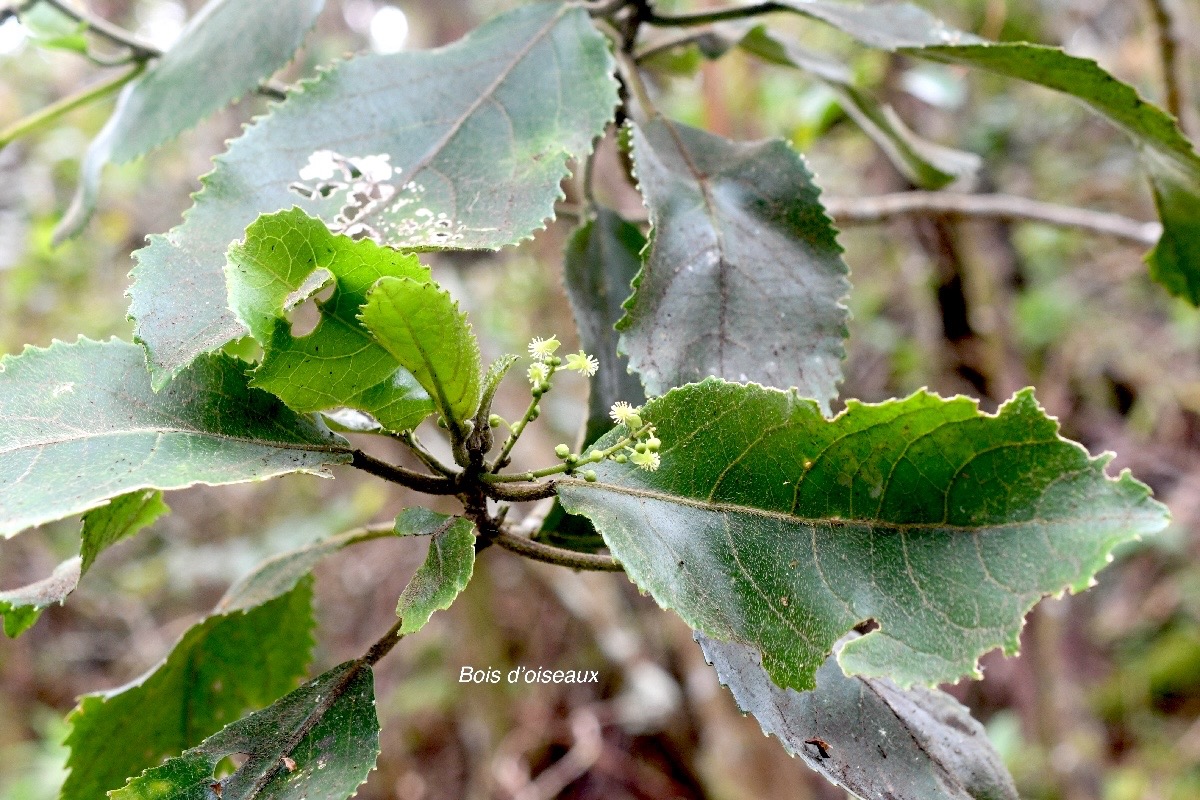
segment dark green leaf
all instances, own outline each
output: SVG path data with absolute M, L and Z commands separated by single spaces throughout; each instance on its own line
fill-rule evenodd
M 1161 239 L 1148 256 L 1152 277 L 1178 296 L 1200 305 L 1200 157 L 1171 116 L 1139 97 L 1135 89 L 1113 77 L 1092 60 L 1071 56 L 1056 48 L 1024 43 L 991 43 L 949 27 L 921 9 L 904 2 L 877 2 L 868 6 L 830 2 L 826 0 L 792 0 L 794 11 L 829 23 L 868 45 L 926 59 L 975 67 L 1055 89 L 1078 99 L 1125 131 L 1141 149 L 1143 166 L 1149 175 L 1164 228 Z
M 525 238 L 551 218 L 568 158 L 584 156 L 612 116 L 617 94 L 606 40 L 592 27 L 585 9 L 562 4 L 534 3 L 501 15 L 456 44 L 432 51 L 358 57 L 334 67 L 298 90 L 250 128 L 215 163 L 183 224 L 137 253 L 131 310 L 138 338 L 148 346 L 156 387 L 194 358 L 242 335 L 241 326 L 227 309 L 223 267 L 226 249 L 256 217 L 300 203 L 309 211 L 346 230 L 376 237 L 392 247 L 498 248 Z M 372 156 L 368 177 L 345 181 L 337 165 Z M 329 174 L 343 185 L 324 197 L 313 183 Z M 304 200 L 288 186 L 300 179 L 315 196 Z M 372 199 L 358 204 L 349 195 L 354 182 Z
M 633 130 L 633 149 L 638 180 L 651 214 L 652 244 L 620 325 L 622 345 L 651 396 L 709 375 L 780 386 L 802 386 L 825 406 L 835 395 L 840 379 L 848 310 L 841 303 L 849 288 L 840 248 L 803 160 L 782 140 L 736 143 L 659 117 Z
M 81 554 L 58 565 L 48 578 L 14 590 L 0 592 L 0 613 L 5 619 L 5 633 L 10 637 L 18 636 L 34 624 L 44 608 L 55 603 L 62 603 L 77 586 L 82 576 L 90 567 L 98 554 L 116 541 L 133 535 L 170 511 L 162 499 L 162 493 L 155 490 L 140 490 L 116 498 L 83 516 Z
M 86 695 L 67 719 L 72 728 L 65 742 L 72 749 L 67 765 L 71 771 L 62 789 L 62 800 L 95 800 L 122 786 L 126 779 L 196 744 L 248 710 L 268 704 L 291 689 L 306 668 L 312 643 L 311 582 L 306 580 L 285 595 L 255 608 L 212 616 L 187 631 L 164 662 L 128 686 L 107 693 Z
M 825 55 L 808 51 L 773 35 L 765 27 L 757 26 L 742 34 L 738 32 L 731 34 L 742 48 L 771 63 L 798 68 L 814 75 L 833 90 L 846 114 L 875 141 L 898 169 L 917 186 L 932 189 L 941 188 L 960 178 L 971 178 L 978 170 L 982 160 L 977 155 L 943 146 L 918 136 L 907 126 L 890 105 L 883 104 L 856 86 L 849 68 Z
M 925 393 L 872 406 L 850 401 L 845 412 L 829 421 L 814 402 L 788 392 L 709 379 L 648 402 L 641 417 L 657 426 L 663 466 L 652 472 L 610 462 L 597 465 L 598 483 L 563 477 L 556 484 L 566 510 L 589 516 L 633 581 L 710 638 L 752 645 L 763 653 L 763 665 L 778 686 L 800 690 L 813 688 L 816 671 L 841 635 L 870 618 L 881 627 L 844 647 L 839 660 L 848 674 L 890 677 L 901 685 L 950 681 L 977 673 L 977 657 L 996 647 L 1016 652 L 1023 616 L 1043 595 L 1086 588 L 1116 544 L 1165 527 L 1169 515 L 1128 472 L 1113 480 L 1105 474 L 1106 455 L 1092 460 L 1081 446 L 1063 439 L 1026 389 L 989 417 L 967 398 L 944 399 Z M 603 446 L 623 432 L 620 428 L 600 441 Z
M 579 228 L 568 243 L 564 265 L 564 284 L 578 328 L 582 349 L 597 356 L 600 366 L 589 387 L 588 415 L 583 441 L 585 448 L 613 426 L 608 412 L 613 403 L 622 400 L 634 406 L 640 406 L 645 399 L 640 379 L 629 371 L 627 356 L 617 354 L 618 335 L 613 327 L 623 314 L 622 305 L 631 292 L 631 282 L 641 268 L 641 253 L 647 242 L 639 229 L 609 209 L 599 207 L 595 218 Z M 605 545 L 587 518 L 567 515 L 556 500 L 536 538 L 548 544 L 594 553 Z
M 73 344 L 55 343 L 47 349 L 27 348 L 23 355 L 0 358 L 0 536 L 11 536 L 23 529 L 94 508 L 111 498 L 143 488 L 173 489 L 200 483 L 216 485 L 265 478 L 290 472 L 324 473 L 326 465 L 345 463 L 350 457 L 348 445 L 311 420 L 296 415 L 267 393 L 248 388 L 244 362 L 219 353 L 197 362 L 160 393 L 152 391 L 141 348 L 114 339 L 103 343 L 83 339 Z
M 464 423 L 473 418 L 480 405 L 482 361 L 478 343 L 466 318 L 450 295 L 435 283 L 421 282 L 408 277 L 384 277 L 368 292 L 366 305 L 362 307 L 360 319 L 382 348 L 413 375 L 433 400 L 439 411 L 451 426 L 461 429 Z
M 475 532 L 473 524 L 460 516 L 448 524 L 444 524 L 430 538 L 429 549 L 426 559 L 405 588 L 398 601 L 397 616 L 402 619 L 401 635 L 417 632 L 426 624 L 435 611 L 448 608 L 466 586 L 472 575 L 475 557 Z
M 363 661 L 347 661 L 262 710 L 232 724 L 194 748 L 147 771 L 110 795 L 115 800 L 248 800 L 263 798 L 278 800 L 340 800 L 352 796 L 373 768 L 379 751 L 372 671 Z M 231 775 L 216 782 L 213 771 L 221 760 L 235 754 L 246 755 L 246 761 Z
M 175 45 L 123 91 L 112 115 L 88 149 L 82 165 L 80 183 L 71 206 L 55 233 L 58 240 L 77 234 L 95 210 L 101 173 L 106 163 L 125 163 L 147 154 L 252 89 L 286 65 L 312 27 L 325 0 L 211 0 L 188 22 Z
M 82 521 L 81 541 L 82 572 L 86 573 L 99 553 L 119 540 L 132 536 L 171 511 L 163 500 L 161 491 L 144 489 L 116 497 L 109 502 L 85 514 Z
M 432 402 L 414 379 L 356 319 L 370 287 L 383 276 L 408 277 L 421 282 L 432 280 L 428 270 L 412 255 L 403 255 L 369 241 L 356 241 L 331 233 L 325 224 L 297 209 L 260 217 L 246 230 L 245 240 L 230 247 L 227 268 L 230 307 L 264 349 L 263 361 L 254 373 L 252 385 L 275 394 L 296 411 L 309 412 L 348 407 L 367 412 L 387 430 L 411 430 L 432 412 Z M 328 283 L 335 287 L 329 300 L 319 303 L 320 321 L 309 334 L 294 337 L 287 315 Z
M 404 510 L 397 515 L 394 526 L 394 532 L 399 536 L 428 536 L 448 529 L 458 518 L 453 516 L 432 511 L 422 507 L 413 507 Z
M 706 659 L 716 670 L 720 681 L 730 689 L 742 711 L 756 716 L 765 734 L 776 736 L 789 755 L 798 756 L 811 768 L 859 798 L 901 800 L 1017 800 L 1016 788 L 981 726 L 962 705 L 942 691 L 919 688 L 903 691 L 888 679 L 846 677 L 832 654 L 817 671 L 815 690 L 802 693 L 775 686 L 761 666 L 759 654 L 751 647 L 731 642 L 719 642 L 696 633 Z
M 48 578 L 16 589 L 0 592 L 0 613 L 4 618 L 4 633 L 11 638 L 17 637 L 36 622 L 43 609 L 55 603 L 61 603 L 76 587 L 81 575 L 81 561 L 79 557 L 74 557 L 59 564 Z

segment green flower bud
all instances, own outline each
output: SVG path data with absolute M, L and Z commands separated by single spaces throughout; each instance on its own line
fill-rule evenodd
M 624 453 L 619 453 L 613 456 L 612 455 L 612 460 L 619 464 L 623 464 L 628 461 L 628 457 Z
M 648 450 L 646 443 L 642 442 L 638 442 L 635 446 L 635 450 L 638 454 L 644 453 Z
M 594 482 L 597 480 L 597 476 L 596 472 L 592 470 L 587 470 L 583 475 L 585 481 L 590 482 Z
M 561 459 L 567 459 L 571 452 L 569 446 L 564 443 L 556 446 L 555 451 L 556 456 Z
M 660 449 L 661 443 L 660 439 L 656 437 L 651 437 L 645 441 L 648 450 L 651 452 L 656 452 Z
M 496 428 L 502 425 L 504 421 L 499 415 L 495 414 L 491 414 L 488 419 L 488 425 L 492 428 Z

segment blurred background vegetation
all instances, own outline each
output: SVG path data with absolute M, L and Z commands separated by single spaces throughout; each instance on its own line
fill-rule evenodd
M 985 680 L 949 687 L 985 724 L 1027 799 L 1186 800 L 1200 796 L 1200 313 L 1148 282 L 1138 248 L 1098 236 L 1036 225 L 926 218 L 848 229 L 841 235 L 855 288 L 844 396 L 876 401 L 927 386 L 943 394 L 967 393 L 991 408 L 1028 383 L 1069 435 L 1149 483 L 1175 514 L 1169 532 L 1124 550 L 1089 593 L 1042 603 L 1027 621 L 1019 659 L 984 658 Z M 401 647 L 378 669 L 384 755 L 360 797 L 429 800 L 440 798 L 834 798 L 842 796 L 768 740 L 720 688 L 682 621 L 660 610 L 619 575 L 578 574 L 488 551 L 461 601 Z M 167 498 L 175 513 L 104 555 L 72 598 L 19 640 L 0 642 L 0 800 L 52 799 L 63 776 L 63 717 L 80 693 L 112 688 L 134 678 L 166 654 L 175 638 L 261 557 L 368 520 L 388 518 L 413 500 L 393 487 L 342 472 L 334 482 L 297 475 L 263 484 L 177 492 Z M 132 335 L 125 313 L 130 251 L 177 222 L 209 161 L 266 102 L 251 96 L 141 162 L 106 171 L 100 212 L 81 238 L 52 249 L 50 233 L 71 198 L 83 150 L 109 114 L 110 100 L 82 108 L 51 129 L 0 150 L 0 353 L 65 339 Z M 827 28 L 779 18 L 809 45 L 847 58 L 861 83 L 894 105 L 916 131 L 983 156 L 983 188 L 1153 220 L 1152 202 L 1125 137 L 1065 97 L 962 70 L 861 51 Z M 818 82 L 735 53 L 711 64 L 678 52 L 656 78 L 664 108 L 685 121 L 734 138 L 786 137 L 808 157 L 826 193 L 842 198 L 907 189 L 903 179 Z M 1099 63 L 1155 101 L 1163 99 L 1159 38 L 1149 2 L 1106 0 L 925 0 L 924 5 L 950 22 L 988 37 L 1060 44 Z M 557 333 L 569 349 L 576 334 L 559 280 L 562 246 L 574 223 L 563 217 L 526 245 L 507 252 L 436 257 L 435 275 L 469 307 L 488 355 L 522 351 L 530 336 Z M 355 655 L 388 625 L 397 595 L 424 555 L 418 542 L 375 541 L 331 559 L 318 570 L 318 668 Z M 306 48 L 281 78 L 292 80 L 352 51 L 427 48 L 451 41 L 512 3 L 464 0 L 383 4 L 370 0 L 331 0 Z M 73 53 L 45 50 L 12 20 L 0 27 L 0 128 L 95 79 L 98 69 Z M 0 545 L 0 588 L 43 578 L 74 549 L 78 521 L 52 525 Z M 93 0 L 91 11 L 167 47 L 199 0 Z M 557 687 L 459 685 L 460 666 L 511 668 L 517 664 L 600 670 L 601 684 Z M 563 382 L 517 455 L 533 461 L 578 430 L 585 399 Z M 1185 99 L 1200 100 L 1200 3 L 1174 0 Z M 599 198 L 635 217 L 643 213 L 610 148 L 601 160 Z M 511 419 L 522 402 L 516 387 L 498 409 Z M 1194 105 L 1183 120 L 1199 131 Z

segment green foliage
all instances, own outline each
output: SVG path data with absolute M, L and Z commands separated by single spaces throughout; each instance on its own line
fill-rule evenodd
M 558 493 L 568 511 L 588 515 L 634 582 L 711 638 L 751 644 L 762 652 L 764 668 L 780 688 L 813 689 L 817 670 L 837 639 L 859 623 L 873 619 L 881 628 L 843 647 L 839 662 L 849 674 L 890 678 L 903 686 L 951 681 L 978 673 L 976 658 L 997 646 L 1015 654 L 1023 616 L 1043 595 L 1086 588 L 1117 543 L 1164 528 L 1167 514 L 1128 473 L 1115 480 L 1104 475 L 1105 458 L 1090 459 L 1084 449 L 1059 437 L 1056 424 L 1042 414 L 1029 391 L 1020 393 L 991 418 L 965 398 L 947 400 L 925 393 L 874 406 L 851 401 L 845 413 L 827 421 L 814 402 L 787 392 L 708 379 L 651 401 L 642 412 L 664 443 L 661 469 L 651 472 L 609 462 L 595 468 L 599 481 L 560 480 Z
M 124 89 L 110 119 L 89 147 L 81 169 L 82 176 L 75 198 L 55 234 L 59 239 L 75 235 L 87 222 L 95 210 L 101 173 L 106 163 L 126 163 L 147 154 L 257 86 L 291 59 L 324 5 L 324 0 L 210 0 L 181 32 L 178 43 Z M 230 47 L 230 42 L 251 42 L 253 46 Z
M 418 631 L 426 624 L 435 611 L 448 608 L 470 581 L 475 561 L 475 531 L 472 522 L 462 518 L 449 518 L 430 537 L 427 557 L 399 598 L 396 612 L 403 622 L 399 632 L 403 636 Z
M 225 250 L 256 217 L 298 204 L 326 221 L 365 226 L 395 247 L 495 248 L 522 240 L 551 218 L 568 157 L 584 156 L 612 116 L 616 95 L 607 45 L 580 7 L 536 2 L 495 18 L 455 45 L 432 51 L 360 57 L 340 64 L 293 92 L 220 155 L 183 223 L 136 254 L 131 310 L 138 339 L 147 345 L 156 388 L 197 357 L 242 336 L 241 327 L 227 308 L 223 267 Z M 332 194 L 305 199 L 291 188 L 314 155 L 332 149 L 346 159 L 387 156 L 386 177 L 366 189 L 381 201 L 355 205 L 350 178 Z M 320 171 L 329 161 L 318 159 L 313 180 L 333 179 L 335 170 Z M 355 113 L 345 113 L 345 97 L 353 96 Z
M 127 492 L 146 488 L 173 489 L 200 483 L 216 485 L 264 478 L 291 472 L 323 473 L 326 466 L 350 460 L 345 441 L 290 411 L 269 394 L 248 387 L 244 363 L 224 355 L 209 356 L 195 364 L 161 393 L 152 391 L 141 348 L 115 340 L 103 343 L 81 340 L 73 345 L 57 342 L 47 349 L 28 348 L 22 355 L 0 359 L 0 420 L 6 431 L 0 453 L 0 536 L 10 536 L 26 528 L 86 511 Z
M 783 141 L 738 144 L 660 117 L 633 128 L 633 147 L 637 178 L 651 213 L 652 242 L 625 317 L 619 324 L 622 346 L 651 396 L 710 375 L 777 386 L 805 385 L 807 393 L 827 404 L 840 380 L 847 312 L 841 301 L 849 289 L 840 247 L 801 158 Z
M 203 740 L 250 709 L 269 703 L 290 690 L 306 668 L 312 643 L 311 583 L 305 580 L 285 594 L 258 606 L 216 614 L 187 630 L 164 662 L 125 688 L 84 697 L 68 718 L 72 730 L 65 741 L 72 751 L 67 766 L 72 770 L 62 790 L 62 800 L 93 800 L 121 787 L 126 779 Z
M 858 797 L 887 797 L 896 800 L 1017 800 L 1017 791 L 981 725 L 953 697 L 935 689 L 900 690 L 889 679 L 846 677 L 833 654 L 817 670 L 815 691 L 801 693 L 775 686 L 766 674 L 754 649 L 734 642 L 721 642 L 696 634 L 703 652 L 744 713 L 754 714 L 766 734 L 776 736 L 788 754 L 800 757 L 809 767 Z
M 89 569 L 100 552 L 120 540 L 132 536 L 169 512 L 169 508 L 163 500 L 161 492 L 156 490 L 139 490 L 114 498 L 108 503 L 83 515 L 81 535 L 81 568 L 84 573 Z
M 374 707 L 373 677 L 369 667 L 358 660 L 344 663 L 298 689 L 268 707 L 230 725 L 183 754 L 149 770 L 110 795 L 115 800 L 207 800 L 215 795 L 225 800 L 250 800 L 258 797 L 291 800 L 313 797 L 350 797 L 372 769 L 378 754 L 378 722 Z M 231 775 L 216 781 L 213 771 L 221 760 L 236 753 L 247 756 L 246 762 Z
M 454 427 L 461 430 L 465 422 L 475 416 L 481 400 L 481 357 L 478 344 L 464 315 L 447 292 L 434 284 L 420 282 L 408 277 L 396 278 L 386 277 L 380 279 L 368 294 L 360 319 L 382 347 L 402 366 L 411 372 L 433 400 L 439 412 Z
M 403 255 L 365 240 L 356 242 L 330 232 L 325 224 L 297 209 L 260 217 L 247 229 L 245 240 L 229 249 L 227 270 L 231 308 L 263 348 L 263 359 L 254 372 L 252 385 L 273 393 L 296 411 L 307 412 L 349 407 L 369 413 L 388 430 L 412 429 L 433 410 L 430 399 L 407 370 L 375 340 L 356 318 L 371 286 L 382 277 L 407 277 L 423 282 L 431 280 L 429 272 L 413 255 Z M 320 321 L 309 334 L 294 337 L 288 315 L 331 282 L 334 291 L 327 301 L 318 303 Z

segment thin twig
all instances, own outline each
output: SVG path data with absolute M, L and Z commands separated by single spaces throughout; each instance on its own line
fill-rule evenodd
M 1178 61 L 1178 42 L 1174 30 L 1174 19 L 1167 0 L 1147 0 L 1153 17 L 1157 33 L 1158 49 L 1161 65 L 1164 90 L 1164 103 L 1166 110 L 1182 124 L 1184 103 Z
M 823 197 L 825 208 L 837 225 L 844 226 L 877 223 L 901 217 L 935 214 L 956 217 L 1036 222 L 1061 227 L 1085 230 L 1141 245 L 1154 245 L 1162 234 L 1160 223 L 1138 221 L 1121 215 L 1047 203 L 1013 195 L 913 191 L 892 194 L 858 198 Z
M 493 539 L 494 543 L 505 549 L 530 559 L 579 570 L 616 572 L 623 571 L 622 565 L 610 556 L 578 552 L 545 544 L 507 531 L 502 530 Z
M 668 36 L 656 42 L 649 43 L 641 50 L 633 55 L 634 61 L 639 64 L 660 54 L 680 47 L 701 42 L 713 36 L 713 30 L 707 29 L 702 29 L 683 33 L 673 36 Z
M 461 488 L 456 480 L 416 472 L 375 458 L 359 450 L 353 450 L 350 466 L 391 482 L 405 486 L 427 494 L 442 495 L 457 494 Z
M 144 70 L 144 65 L 138 62 L 129 70 L 121 74 L 63 98 L 17 121 L 0 131 L 0 148 L 19 138 L 35 131 L 57 120 L 66 114 L 114 92 L 139 75 Z
M 755 4 L 718 9 L 711 11 L 677 15 L 663 15 L 653 11 L 642 20 L 650 25 L 668 27 L 685 27 L 710 24 L 725 21 L 760 16 L 768 13 L 794 11 L 794 7 L 782 2 L 763 2 Z

